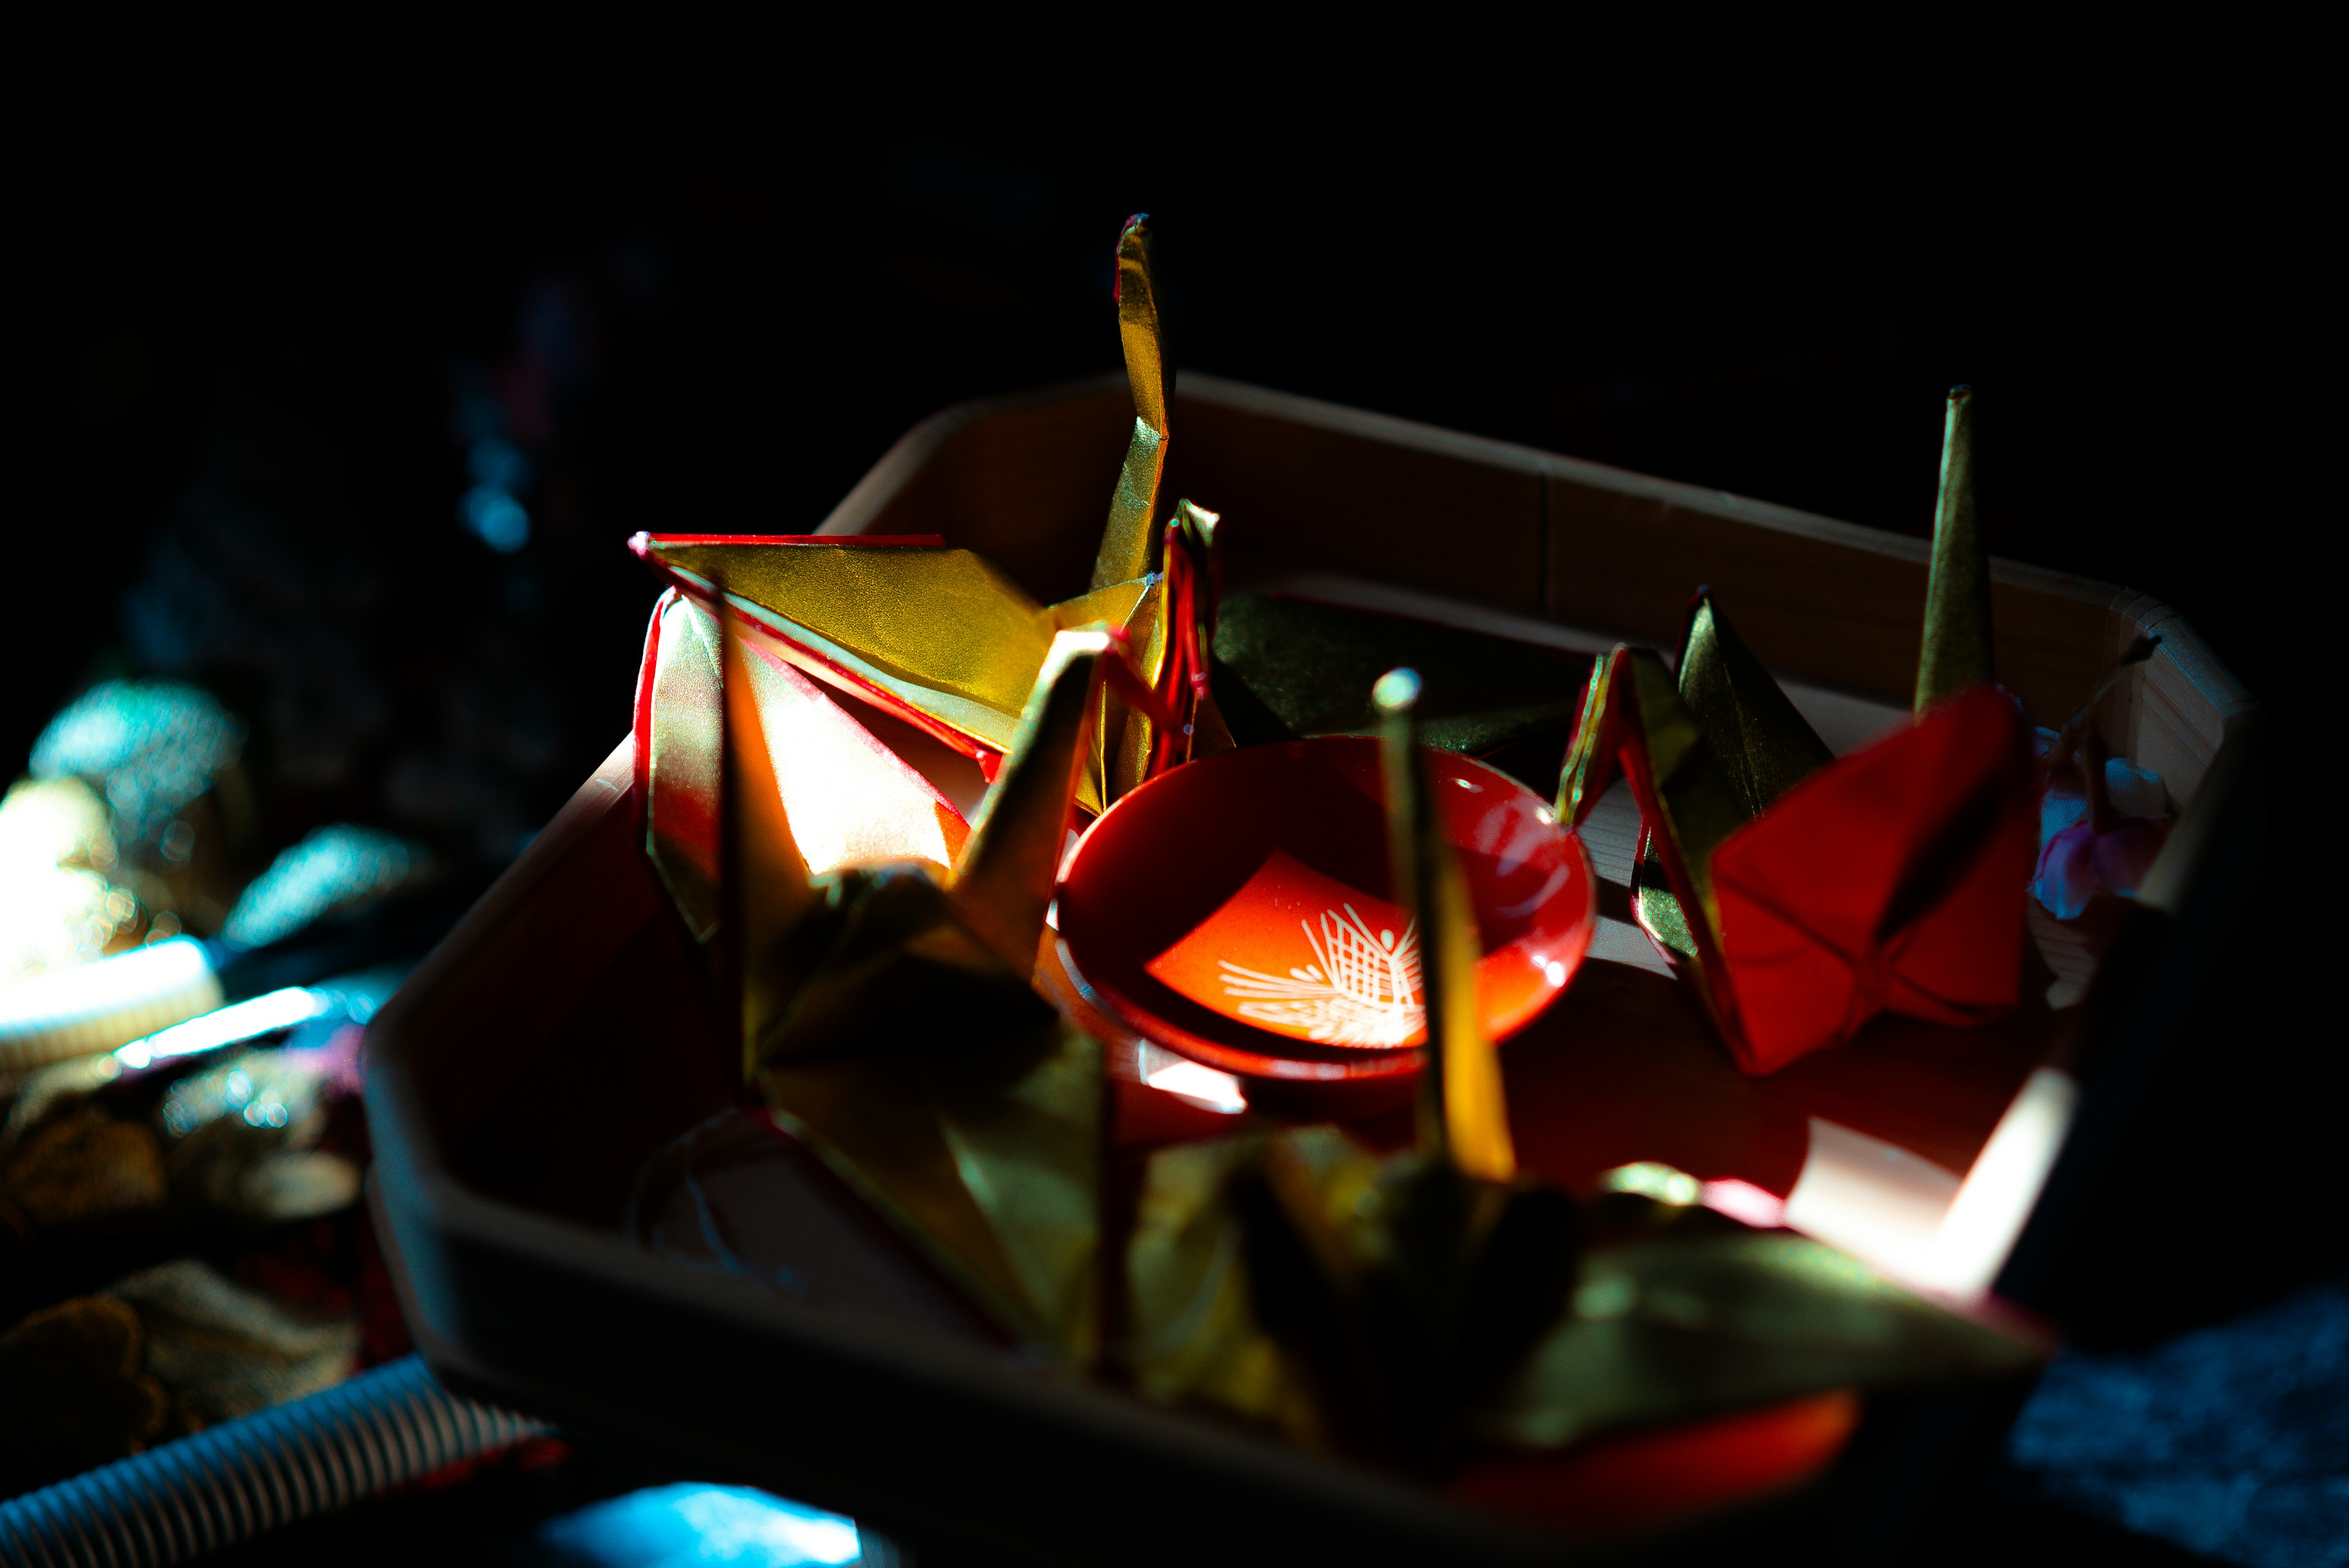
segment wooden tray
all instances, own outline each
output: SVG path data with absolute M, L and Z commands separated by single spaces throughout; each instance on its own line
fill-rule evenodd
M 420 1347 L 448 1381 L 519 1407 L 698 1441 L 739 1469 L 913 1539 L 995 1540 L 1013 1560 L 1343 1558 L 1364 1562 L 1548 1559 L 1572 1548 L 1569 1539 L 1021 1365 L 808 1160 L 766 1162 L 768 1247 L 792 1257 L 792 1291 L 647 1251 L 622 1220 L 639 1171 L 667 1143 L 739 1098 L 730 1063 L 700 1013 L 692 952 L 640 850 L 626 742 L 375 1022 L 369 1036 L 375 1199 Z M 2155 1074 L 2176 1067 L 2172 1023 L 2233 900 L 2261 779 L 2258 711 L 2178 616 L 2131 591 L 2000 561 L 1993 569 L 1998 673 L 2041 724 L 2057 725 L 2134 637 L 2159 632 L 2161 649 L 2116 687 L 2096 715 L 2110 745 L 2162 774 L 2184 816 L 2142 898 L 2093 920 L 2103 961 L 2075 929 L 2039 922 L 2045 1001 L 1990 1029 L 1959 1033 L 1883 1018 L 1852 1044 L 1764 1079 L 1743 1077 L 1630 925 L 1625 888 L 1635 815 L 1619 795 L 1589 830 L 1612 927 L 1567 998 L 1504 1052 L 1513 1117 L 1526 1162 L 1572 1186 L 1637 1158 L 1788 1195 L 1830 1134 L 1955 1184 L 2030 1082 L 2085 1083 L 2078 1116 L 1998 1286 L 2014 1303 L 2059 1314 Z M 1195 375 L 1175 395 L 1167 490 L 1223 512 L 1227 593 L 1278 585 L 1577 647 L 1671 641 L 1699 578 L 1839 747 L 1899 721 L 1913 676 L 1927 569 L 1922 542 L 1590 464 Z M 903 437 L 823 524 L 824 533 L 936 533 L 990 556 L 1044 603 L 1081 590 L 1132 417 L 1123 377 L 948 410 Z M 1877 1426 L 1826 1486 L 1873 1485 L 1866 1452 L 1899 1447 Z M 1713 1522 L 1714 1532 L 1792 1528 L 1785 1506 Z

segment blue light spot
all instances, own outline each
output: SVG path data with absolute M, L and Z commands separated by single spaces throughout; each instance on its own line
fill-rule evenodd
M 505 554 L 520 550 L 528 540 L 531 524 L 526 511 L 515 498 L 491 485 L 481 483 L 468 493 L 460 505 L 464 524 L 493 549 Z
M 283 853 L 243 892 L 229 913 L 222 934 L 232 941 L 256 947 L 302 929 L 340 903 L 395 888 L 407 879 L 419 855 L 403 840 L 376 829 L 347 825 L 319 828 Z
M 565 1563 L 585 1568 L 683 1568 L 704 1563 L 740 1564 L 744 1568 L 794 1568 L 801 1564 L 845 1565 L 861 1562 L 863 1551 L 854 1521 L 750 1488 L 680 1483 L 631 1493 L 551 1521 L 538 1531 L 538 1542 Z

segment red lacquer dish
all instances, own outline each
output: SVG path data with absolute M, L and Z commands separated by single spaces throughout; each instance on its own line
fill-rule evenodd
M 1417 934 L 1392 900 L 1378 741 L 1340 735 L 1227 752 L 1182 767 L 1135 790 L 1092 826 L 1076 848 L 1058 892 L 1058 927 L 1076 979 L 1108 1010 L 1150 1041 L 1243 1078 L 1330 1086 L 1408 1077 L 1423 1064 Z M 1477 969 L 1479 1012 L 1487 1035 L 1497 1042 L 1526 1025 L 1567 988 L 1585 955 L 1596 925 L 1595 882 L 1586 848 L 1539 798 L 1512 778 L 1464 756 L 1432 753 L 1444 827 L 1467 879 L 1482 953 Z

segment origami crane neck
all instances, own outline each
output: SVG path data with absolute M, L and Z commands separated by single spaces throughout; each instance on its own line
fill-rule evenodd
M 1921 719 L 1931 708 L 1993 678 L 1990 575 L 1977 528 L 1974 492 L 1972 392 L 1970 387 L 1959 386 L 1949 392 L 1922 641 L 1913 705 L 1915 717 Z
M 1419 740 L 1415 714 L 1421 682 L 1414 671 L 1402 668 L 1381 679 L 1373 694 L 1383 725 L 1381 750 L 1395 899 L 1418 925 L 1428 1060 L 1422 1080 L 1418 1138 L 1423 1154 L 1446 1158 L 1463 1176 L 1506 1184 L 1516 1171 L 1496 1054 L 1482 1026 L 1476 992 L 1478 940 L 1465 880 L 1445 837 Z
M 983 804 L 956 867 L 953 894 L 962 920 L 988 948 L 1023 974 L 1032 971 L 1060 864 L 1108 659 L 1117 658 L 1111 633 L 1099 627 L 1057 633 L 1037 679 L 1016 740 Z
M 1050 606 L 1040 605 L 983 557 L 930 536 L 636 535 L 631 547 L 678 587 L 723 611 L 730 594 L 712 586 L 724 577 L 739 609 L 757 622 L 805 672 L 911 723 L 992 772 L 1014 744 L 1023 707 L 1054 633 L 1104 623 L 1125 633 L 1143 681 L 1164 697 L 1168 634 L 1164 580 L 1152 571 L 1167 419 L 1165 373 L 1144 217 L 1136 214 L 1122 232 L 1117 251 L 1119 321 L 1136 418 L 1087 593 Z M 1098 704 L 1079 803 L 1095 813 L 1172 761 L 1153 723 L 1121 695 L 1105 695 Z M 1212 634 L 1214 514 L 1194 507 L 1176 511 L 1191 572 L 1191 624 L 1204 612 Z
M 1019 731 L 942 892 L 892 894 L 906 943 L 964 968 L 995 964 L 1022 986 L 1032 972 L 1073 803 L 1091 721 L 1114 639 L 1106 629 L 1096 628 L 1056 635 L 1028 704 Z M 828 927 L 854 917 L 856 875 L 916 878 L 935 890 L 938 877 L 916 863 L 887 867 L 848 867 L 814 877 L 798 840 L 776 774 L 741 633 L 730 616 L 720 618 L 721 688 L 720 919 L 722 990 L 739 1000 L 739 1028 L 747 1064 L 755 1070 L 773 1030 L 820 975 Z M 908 919 L 901 913 L 942 898 L 931 914 Z
M 1095 590 L 1145 576 L 1150 571 L 1153 531 L 1167 437 L 1167 416 L 1163 344 L 1151 274 L 1151 246 L 1146 213 L 1131 216 L 1121 233 L 1116 252 L 1116 293 L 1122 344 L 1136 418 L 1091 582 Z

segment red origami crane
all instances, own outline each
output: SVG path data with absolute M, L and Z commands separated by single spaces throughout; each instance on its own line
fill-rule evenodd
M 2012 1011 L 2020 998 L 2026 893 L 2037 853 L 2031 730 L 2014 699 L 1990 682 L 1987 564 L 1973 536 L 1968 393 L 1952 392 L 1914 726 L 1856 754 L 1835 760 L 1702 589 L 1693 603 L 1676 674 L 1653 651 L 1619 647 L 1595 670 L 1560 786 L 1559 815 L 1579 824 L 1620 765 L 1641 807 L 1645 844 L 1635 898 L 1643 927 L 1679 957 L 1742 1069 L 1763 1074 L 1849 1037 L 1881 1011 L 1956 1026 L 1987 1022 Z

